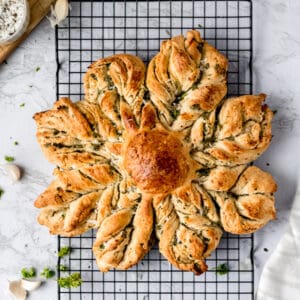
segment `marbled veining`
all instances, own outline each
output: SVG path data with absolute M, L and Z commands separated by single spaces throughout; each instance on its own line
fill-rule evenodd
M 35 266 L 40 270 L 46 266 L 56 266 L 56 238 L 49 235 L 46 228 L 39 226 L 35 220 L 38 211 L 32 205 L 35 198 L 47 185 L 51 179 L 52 166 L 45 160 L 35 140 L 35 127 L 32 116 L 35 112 L 49 108 L 55 99 L 55 74 L 56 70 L 54 32 L 46 19 L 8 60 L 8 64 L 0 65 L 0 120 L 1 124 L 0 137 L 0 164 L 4 155 L 12 155 L 24 170 L 24 175 L 21 181 L 12 186 L 0 173 L 0 185 L 5 191 L 0 203 L 0 299 L 10 299 L 7 289 L 7 281 L 17 278 L 21 267 Z M 276 195 L 278 213 L 277 220 L 270 223 L 262 230 L 255 234 L 255 281 L 259 279 L 262 267 L 284 231 L 296 187 L 297 175 L 300 165 L 299 151 L 300 147 L 300 98 L 300 89 L 298 71 L 300 67 L 300 19 L 300 2 L 293 0 L 254 0 L 254 50 L 253 54 L 254 92 L 264 92 L 268 94 L 268 104 L 277 111 L 273 125 L 274 138 L 271 147 L 258 161 L 259 166 L 273 174 L 280 186 Z M 56 299 L 56 283 L 50 279 L 41 289 L 32 293 L 30 299 Z M 15 140 L 19 142 L 18 146 L 12 145 Z M 24 101 L 25 107 L 18 107 Z M 40 67 L 40 71 L 36 72 L 36 67 Z M 263 248 L 268 248 L 269 252 L 265 252 Z

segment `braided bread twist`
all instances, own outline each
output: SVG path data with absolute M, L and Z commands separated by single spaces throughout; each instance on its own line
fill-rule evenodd
M 49 186 L 35 201 L 35 206 L 41 209 L 38 220 L 41 224 L 46 225 L 51 233 L 72 236 L 80 234 L 92 228 L 98 229 L 93 249 L 100 271 L 107 271 L 112 268 L 127 269 L 135 264 L 146 255 L 157 237 L 160 251 L 177 268 L 199 274 L 207 270 L 205 260 L 218 245 L 224 230 L 235 234 L 252 233 L 275 217 L 274 196 L 276 185 L 271 175 L 253 166 L 246 165 L 266 150 L 271 140 L 271 123 L 273 112 L 262 102 L 267 98 L 264 94 L 243 96 L 224 100 L 227 90 L 226 84 L 227 62 L 226 58 L 202 39 L 196 30 L 188 32 L 186 37 L 178 36 L 162 43 L 161 51 L 150 61 L 147 72 L 140 58 L 131 55 L 119 54 L 93 62 L 84 77 L 85 99 L 76 103 L 67 98 L 60 98 L 51 110 L 35 114 L 34 118 L 37 124 L 37 139 L 47 159 L 58 166 L 54 171 L 55 178 Z

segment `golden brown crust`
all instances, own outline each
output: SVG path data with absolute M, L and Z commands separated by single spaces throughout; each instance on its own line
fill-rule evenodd
M 221 162 L 233 164 L 245 164 L 255 159 L 266 150 L 270 143 L 272 138 L 271 129 L 271 121 L 274 113 L 266 106 L 261 105 L 267 96 L 263 94 L 258 95 L 247 95 L 226 100 L 221 109 L 219 117 L 220 130 L 216 133 L 217 137 L 217 142 L 205 151 Z
M 116 210 L 112 210 L 103 220 L 98 230 L 96 240 L 93 247 L 93 250 L 100 270 L 105 272 L 112 268 L 123 269 L 127 269 L 134 265 L 149 252 L 151 242 L 151 238 L 153 227 L 152 199 L 148 197 L 137 196 L 138 197 L 132 201 L 128 201 L 120 199 L 118 207 Z
M 207 267 L 204 261 L 218 245 L 222 234 L 221 229 L 215 224 L 210 221 L 206 216 L 205 204 L 202 200 L 202 196 L 196 188 L 191 185 L 185 188 L 183 194 L 182 192 L 172 196 L 157 196 L 153 203 L 155 211 L 157 224 L 156 225 L 156 234 L 159 240 L 159 248 L 161 253 L 175 266 L 180 269 L 193 272 L 198 275 L 206 271 Z M 198 200 L 196 205 L 180 196 L 186 195 L 188 193 L 190 197 Z
M 219 166 L 210 170 L 205 169 L 203 170 L 199 170 L 199 174 L 204 173 L 205 180 L 204 178 L 203 183 L 204 188 L 208 190 L 221 191 L 228 191 L 233 187 L 237 180 L 239 176 L 245 168 L 247 166 L 243 165 L 238 166 L 230 168 L 222 166 Z M 205 177 L 205 173 L 207 173 L 206 175 Z
M 151 60 L 148 67 L 146 83 L 150 93 L 150 98 L 160 113 L 160 120 L 166 127 L 171 126 L 173 130 L 179 131 L 191 125 L 200 115 L 202 111 L 211 111 L 217 106 L 226 94 L 227 90 L 226 84 L 227 60 L 223 55 L 210 45 L 202 40 L 198 31 L 193 30 L 188 32 L 186 38 L 179 36 L 175 37 L 170 40 L 163 42 L 159 53 Z
M 85 99 L 92 102 L 101 103 L 102 99 L 113 91 L 116 91 L 118 95 L 124 98 L 131 106 L 135 114 L 138 115 L 143 101 L 144 90 L 145 66 L 141 60 L 141 59 L 135 56 L 127 54 L 118 54 L 105 58 L 101 59 L 91 64 L 84 78 Z
M 35 202 L 35 206 L 41 209 L 38 219 L 39 223 L 48 227 L 50 233 L 71 236 L 80 234 L 92 228 L 98 229 L 93 249 L 100 270 L 105 272 L 113 268 L 128 269 L 138 262 L 150 250 L 155 234 L 158 239 L 160 252 L 177 268 L 199 274 L 207 270 L 205 260 L 218 245 L 223 230 L 240 234 L 254 232 L 275 217 L 274 196 L 276 185 L 271 175 L 257 168 L 245 165 L 266 150 L 271 140 L 271 122 L 273 114 L 263 103 L 266 95 L 249 95 L 223 100 L 227 92 L 226 77 L 228 61 L 225 57 L 202 39 L 197 31 L 191 30 L 185 36 L 178 36 L 162 43 L 160 52 L 149 63 L 145 85 L 145 66 L 139 58 L 125 54 L 119 54 L 96 61 L 89 68 L 84 78 L 85 99 L 73 104 L 69 98 L 60 98 L 50 110 L 35 114 L 34 118 L 37 124 L 37 139 L 47 159 L 57 165 L 54 174 L 56 178 Z
M 263 226 L 269 221 L 275 218 L 276 214 L 274 203 L 274 198 L 273 193 L 276 192 L 277 186 L 272 177 L 269 173 L 265 172 L 254 166 L 250 166 L 244 171 L 228 194 L 215 192 L 212 193 L 220 207 L 221 224 L 225 230 L 231 233 L 240 234 L 251 233 L 257 230 Z
M 176 137 L 171 135 L 167 132 L 156 130 L 150 131 L 142 131 L 133 136 L 131 140 L 129 140 L 124 150 L 124 166 L 128 173 L 133 179 L 138 187 L 147 193 L 155 194 L 169 192 L 180 186 L 185 182 L 189 169 L 188 160 L 185 154 L 184 147 L 182 143 Z

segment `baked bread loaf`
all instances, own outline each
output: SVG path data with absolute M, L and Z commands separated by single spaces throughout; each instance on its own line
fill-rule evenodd
M 80 234 L 92 228 L 98 229 L 93 249 L 100 271 L 130 268 L 145 256 L 157 238 L 160 251 L 176 268 L 200 274 L 208 269 L 204 261 L 218 245 L 224 230 L 236 234 L 253 233 L 275 217 L 274 196 L 276 185 L 271 175 L 254 166 L 247 165 L 265 151 L 271 140 L 271 123 L 273 112 L 264 104 L 265 94 L 249 95 L 225 99 L 226 91 L 227 59 L 213 47 L 201 39 L 199 32 L 192 30 L 187 33 L 186 37 L 178 36 L 162 43 L 161 50 L 150 62 L 147 71 L 142 61 L 137 57 L 125 54 L 119 54 L 94 62 L 89 68 L 84 78 L 85 99 L 73 104 L 69 98 L 60 98 L 51 110 L 34 114 L 37 125 L 37 139 L 47 159 L 57 165 L 54 174 L 55 178 L 49 186 L 35 201 L 35 206 L 41 209 L 38 219 L 39 223 L 48 226 L 50 233 L 71 236 Z

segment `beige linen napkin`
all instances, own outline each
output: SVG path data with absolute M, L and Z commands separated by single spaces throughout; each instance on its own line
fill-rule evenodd
M 287 231 L 282 238 L 264 267 L 260 280 L 256 296 L 256 300 L 279 300 L 300 299 L 300 185 L 298 184 L 297 192 L 294 201 L 289 222 Z

